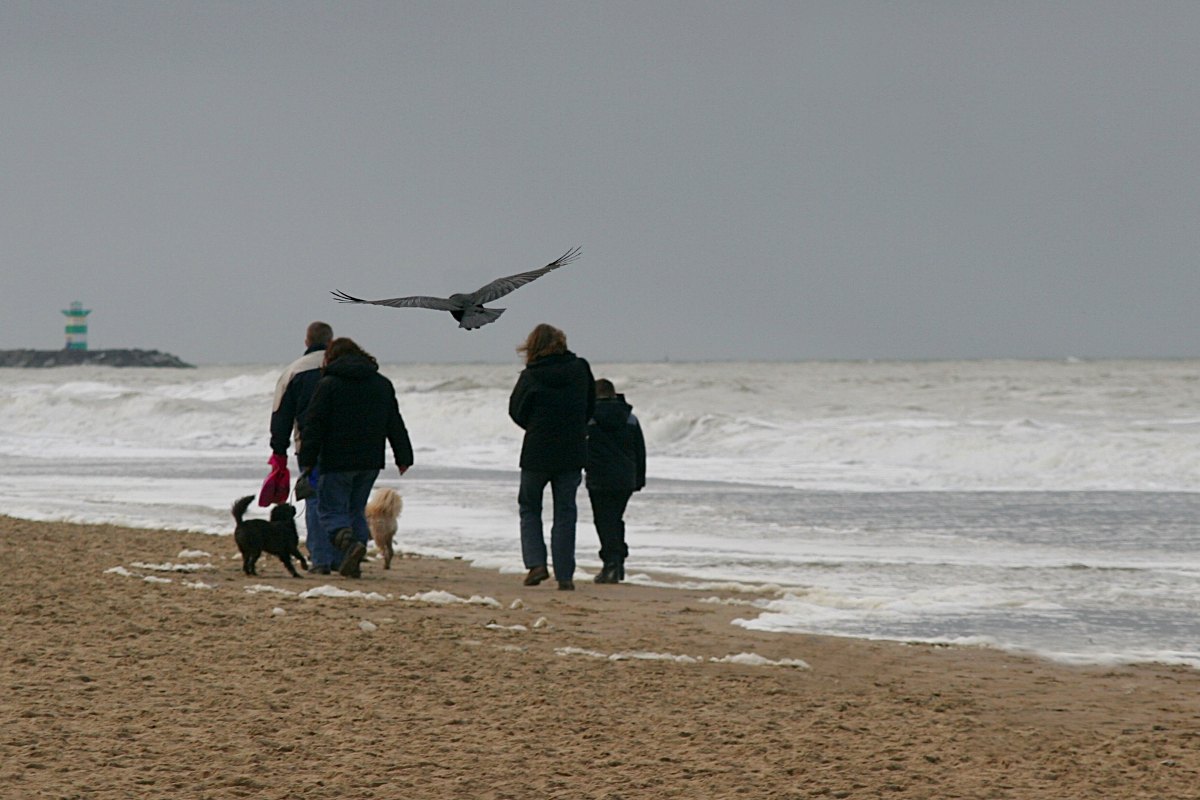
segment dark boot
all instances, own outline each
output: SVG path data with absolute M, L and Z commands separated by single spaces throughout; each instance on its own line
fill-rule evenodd
M 352 528 L 344 527 L 336 530 L 331 536 L 331 540 L 335 548 L 345 553 L 355 541 Z
M 366 547 L 359 542 L 355 541 L 350 546 L 348 550 L 344 553 L 342 562 L 339 568 L 339 572 L 343 577 L 352 578 L 361 578 L 361 563 L 366 551 Z
M 361 578 L 361 563 L 366 552 L 366 547 L 355 539 L 352 529 L 348 528 L 339 528 L 333 535 L 333 543 L 337 549 L 341 551 L 342 555 L 341 563 L 338 569 L 339 574 L 344 577 Z
M 523 582 L 527 586 L 534 586 L 539 584 L 543 581 L 549 579 L 550 573 L 545 565 L 542 565 L 533 567 L 529 570 Z
M 606 564 L 598 575 L 594 577 L 594 582 L 598 584 L 613 584 L 618 583 L 618 575 L 619 567 L 615 564 Z

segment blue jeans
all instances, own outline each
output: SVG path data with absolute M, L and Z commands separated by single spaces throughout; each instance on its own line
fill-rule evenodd
M 320 523 L 320 511 L 318 498 L 314 495 L 305 500 L 305 518 L 307 531 L 305 545 L 309 553 L 312 565 L 334 569 L 340 566 L 341 554 L 332 544 L 329 535 Z
M 369 530 L 365 516 L 365 507 L 380 470 L 357 470 L 351 471 L 321 473 L 318 480 L 317 495 L 320 525 L 332 549 L 331 537 L 340 529 L 349 528 L 354 532 L 355 539 L 365 545 L 369 539 Z
M 553 474 L 522 470 L 518 497 L 522 554 L 526 569 L 547 564 L 547 553 L 543 534 L 542 505 L 544 490 L 547 483 L 551 484 L 553 500 L 553 521 L 551 529 L 551 551 L 556 581 L 572 581 L 575 568 L 575 546 L 577 513 L 576 492 L 581 482 L 581 470 L 577 469 Z

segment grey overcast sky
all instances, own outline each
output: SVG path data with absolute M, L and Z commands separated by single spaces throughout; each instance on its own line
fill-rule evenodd
M 596 361 L 1197 356 L 1200 297 L 1200 2 L 1142 2 L 802 2 L 36 2 L 0 0 L 0 348 L 61 348 L 65 308 L 76 298 L 90 308 L 90 346 L 159 348 L 196 363 L 286 362 L 299 353 L 305 324 L 321 318 L 386 361 L 516 361 L 514 348 L 538 321 L 564 327 L 572 349 Z M 330 289 L 370 298 L 471 291 L 496 277 L 539 267 L 578 243 L 583 258 L 492 304 L 509 310 L 496 324 L 466 333 L 444 312 L 336 304 Z

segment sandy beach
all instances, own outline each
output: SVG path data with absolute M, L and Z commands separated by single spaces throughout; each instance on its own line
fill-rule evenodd
M 385 572 L 380 561 L 367 562 L 362 579 L 288 577 L 279 561 L 263 557 L 257 579 L 242 576 L 232 537 L 0 519 L 0 541 L 7 569 L 1 593 L 0 798 L 646 798 L 1196 798 L 1200 787 L 1200 673 L 1180 666 L 1068 667 L 988 650 L 759 633 L 729 624 L 747 609 L 707 602 L 714 593 L 579 581 L 577 592 L 522 586 L 519 575 L 474 569 L 462 561 L 406 558 Z M 318 587 L 362 594 L 301 597 Z M 192 572 L 176 571 L 180 564 L 212 565 Z

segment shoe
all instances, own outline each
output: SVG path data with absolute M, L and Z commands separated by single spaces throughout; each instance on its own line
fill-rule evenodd
M 366 552 L 366 546 L 358 542 L 354 542 L 346 553 L 339 569 L 339 574 L 344 577 L 353 578 L 361 578 L 361 573 L 360 564 Z
M 564 581 L 558 581 L 558 590 L 573 591 L 575 590 L 575 586 L 572 580 L 566 580 Z
M 528 572 L 524 580 L 524 585 L 529 586 L 535 586 L 545 580 L 549 579 L 550 575 L 546 565 L 542 565 L 531 568 Z
M 312 564 L 307 571 L 311 574 L 324 575 L 330 575 L 332 570 L 330 566 L 326 565 L 320 565 Z
M 618 567 L 615 565 L 605 565 L 599 574 L 594 577 L 594 583 L 601 584 L 614 584 L 618 582 Z
M 341 528 L 334 532 L 332 539 L 334 546 L 339 550 L 345 552 L 356 541 L 354 537 L 353 532 L 350 528 Z

